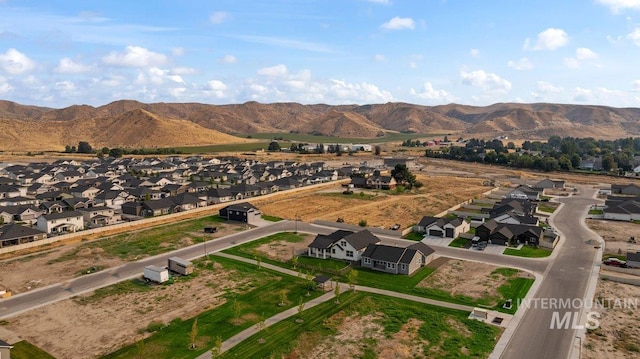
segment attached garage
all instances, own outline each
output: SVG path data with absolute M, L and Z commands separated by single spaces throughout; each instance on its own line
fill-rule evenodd
M 445 232 L 447 238 L 454 238 L 455 234 L 454 233 L 454 229 L 452 228 L 445 228 L 445 229 L 446 234 Z
M 429 234 L 430 236 L 443 237 L 443 231 L 441 230 L 430 229 L 429 232 Z

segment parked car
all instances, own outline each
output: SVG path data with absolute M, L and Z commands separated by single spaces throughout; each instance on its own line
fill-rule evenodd
M 392 230 L 398 230 L 400 228 L 400 224 L 395 224 L 389 228 Z
M 610 258 L 609 258 L 603 261 L 603 264 L 611 266 L 621 267 L 626 268 L 627 266 L 626 261 L 624 261 L 614 257 Z

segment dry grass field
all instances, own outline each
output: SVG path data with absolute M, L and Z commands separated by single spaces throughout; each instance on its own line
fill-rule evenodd
M 377 191 L 356 189 L 353 195 L 342 195 L 343 188 L 338 185 L 316 192 L 300 194 L 263 201 L 258 200 L 254 202 L 264 213 L 289 219 L 293 219 L 297 216 L 303 221 L 310 222 L 318 219 L 332 221 L 340 217 L 347 223 L 358 224 L 360 220 L 366 220 L 368 226 L 379 227 L 388 227 L 398 222 L 403 228 L 418 222 L 422 216 L 437 214 L 461 202 L 478 196 L 492 188 L 483 185 L 483 181 L 479 179 L 449 176 L 429 176 L 418 172 L 417 179 L 424 184 L 422 188 L 399 194 L 394 191 Z

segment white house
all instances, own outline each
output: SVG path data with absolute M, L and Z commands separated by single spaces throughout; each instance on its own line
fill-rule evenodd
M 363 253 L 368 245 L 379 243 L 380 239 L 367 230 L 365 230 L 355 233 L 348 231 L 340 230 L 328 235 L 318 235 L 308 247 L 308 255 L 314 257 L 326 259 L 329 258 L 352 261 L 359 261 Z
M 418 224 L 416 230 L 430 236 L 450 238 L 457 238 L 461 234 L 470 230 L 470 223 L 460 218 L 445 218 L 424 216 Z
M 77 211 L 66 211 L 66 212 L 46 214 L 38 217 L 36 224 L 37 229 L 38 229 L 49 234 L 59 234 L 76 232 L 84 229 L 83 213 Z

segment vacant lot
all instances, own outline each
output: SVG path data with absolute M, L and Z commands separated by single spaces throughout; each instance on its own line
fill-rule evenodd
M 297 358 L 383 358 L 387 359 L 404 358 L 452 358 L 463 357 L 484 358 L 488 356 L 499 337 L 500 329 L 477 321 L 467 319 L 467 313 L 386 297 L 362 293 L 349 292 L 342 295 L 338 306 L 332 301 L 320 305 L 256 334 L 224 354 L 222 358 L 253 358 L 274 357 Z
M 312 221 L 318 219 L 334 221 L 339 217 L 344 219 L 346 223 L 357 224 L 362 220 L 366 220 L 368 226 L 387 228 L 396 223 L 400 224 L 403 228 L 418 222 L 422 216 L 437 214 L 461 202 L 478 196 L 491 188 L 483 185 L 483 180 L 461 177 L 451 177 L 429 176 L 419 173 L 417 179 L 424 184 L 422 188 L 399 194 L 395 191 L 376 191 L 356 189 L 354 195 L 341 195 L 343 188 L 338 185 L 318 192 L 295 195 L 262 202 L 258 200 L 254 203 L 265 213 L 291 219 L 297 216 L 304 221 Z
M 431 290 L 442 291 L 450 296 L 464 301 L 480 303 L 490 307 L 501 305 L 504 299 L 517 299 L 510 296 L 505 292 L 506 288 L 511 286 L 511 281 L 521 278 L 534 279 L 530 274 L 515 269 L 503 268 L 489 264 L 450 259 L 442 265 L 431 275 L 418 284 L 417 287 Z
M 114 236 L 98 240 L 60 248 L 52 251 L 0 262 L 0 273 L 13 273 L 9 276 L 0 276 L 0 286 L 5 287 L 15 293 L 22 293 L 37 288 L 62 282 L 90 272 L 120 265 L 128 261 L 181 248 L 196 243 L 234 233 L 241 226 L 228 224 L 221 224 L 218 216 L 212 216 L 199 219 L 179 222 L 169 226 L 163 226 Z M 219 230 L 216 234 L 204 234 L 201 229 L 210 224 L 216 224 Z
M 588 226 L 602 237 L 605 241 L 604 253 L 608 254 L 619 255 L 617 254 L 626 255 L 626 251 L 640 251 L 640 224 L 629 222 L 588 219 L 586 222 Z M 629 238 L 635 235 L 637 244 L 629 243 Z
M 599 328 L 589 332 L 584 342 L 583 352 L 584 358 L 599 359 L 640 358 L 640 344 L 637 339 L 640 335 L 640 327 L 638 323 L 640 319 L 640 308 L 635 306 L 640 304 L 640 287 L 604 280 L 599 280 L 595 298 L 629 300 L 626 308 L 622 305 L 612 305 L 606 309 L 593 309 L 601 314 Z
M 280 291 L 287 292 L 286 306 L 293 306 L 306 291 L 300 278 L 284 277 L 270 271 L 216 257 L 196 260 L 197 271 L 191 277 L 178 277 L 174 283 L 163 285 L 150 285 L 140 280 L 127 281 L 98 290 L 93 293 L 62 301 L 9 319 L 3 327 L 39 347 L 44 348 L 56 358 L 76 358 L 99 357 L 124 346 L 129 346 L 107 357 L 128 358 L 177 358 L 194 357 L 199 352 L 189 350 L 189 334 L 194 316 L 201 317 L 198 325 L 199 331 L 196 342 L 201 353 L 207 346 L 211 347 L 216 336 L 220 335 L 224 339 L 258 322 L 264 316 L 271 316 L 287 307 L 278 307 Z

